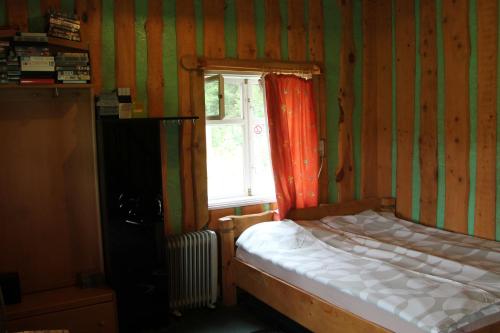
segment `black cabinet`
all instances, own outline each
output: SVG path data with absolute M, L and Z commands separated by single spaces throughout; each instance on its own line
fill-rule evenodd
M 97 138 L 102 228 L 106 277 L 109 284 L 116 292 L 120 332 L 134 332 L 152 326 L 164 325 L 168 317 L 168 298 L 166 294 L 167 278 L 165 272 L 165 256 L 162 196 L 162 184 L 159 121 L 126 121 L 97 119 Z

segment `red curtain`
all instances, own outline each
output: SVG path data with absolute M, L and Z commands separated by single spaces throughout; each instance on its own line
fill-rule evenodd
M 284 217 L 291 208 L 300 208 L 318 206 L 318 141 L 316 119 L 314 105 L 312 80 L 307 80 L 291 75 L 280 75 L 270 74 L 265 77 L 266 104 L 269 123 L 271 154 L 277 199 L 280 216 Z

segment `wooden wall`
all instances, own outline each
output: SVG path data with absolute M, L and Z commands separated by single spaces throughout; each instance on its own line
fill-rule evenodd
M 367 1 L 367 6 L 373 6 L 366 13 L 365 19 L 376 42 L 366 40 L 365 51 L 371 55 L 371 65 L 365 72 L 364 87 L 376 87 L 376 93 L 366 92 L 365 101 L 376 106 L 377 126 L 371 129 L 378 145 L 378 183 L 377 194 L 382 195 L 397 195 L 397 211 L 404 217 L 433 226 L 493 239 L 500 239 L 500 228 L 498 190 L 498 98 L 498 1 L 464 0 L 394 0 L 390 1 Z
M 361 196 L 361 185 L 362 59 L 362 1 L 312 0 L 134 0 L 0 0 L 0 24 L 16 26 L 25 31 L 43 31 L 42 15 L 47 8 L 54 7 L 79 14 L 83 17 L 82 34 L 84 42 L 90 45 L 94 87 L 96 92 L 113 89 L 117 86 L 129 86 L 137 100 L 145 104 L 150 115 L 188 115 L 193 113 L 193 94 L 191 80 L 196 79 L 178 65 L 181 56 L 194 54 L 214 58 L 266 59 L 308 61 L 316 61 L 325 65 L 325 75 L 317 82 L 323 122 L 322 136 L 326 138 L 328 146 L 321 183 L 322 201 L 333 201 Z M 192 168 L 199 162 L 189 153 L 195 148 L 191 139 L 193 126 L 169 125 L 165 131 L 166 187 L 168 198 L 169 230 L 175 232 L 197 229 L 208 222 L 208 215 L 202 217 L 194 213 L 197 196 L 192 175 L 200 168 Z M 345 102 L 338 100 L 340 88 Z M 343 133 L 339 142 L 339 128 Z M 340 103 L 345 104 L 341 114 Z

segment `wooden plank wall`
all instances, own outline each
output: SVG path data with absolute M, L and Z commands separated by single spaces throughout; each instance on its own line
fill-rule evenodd
M 270 59 L 277 60 L 316 61 L 325 66 L 325 76 L 318 79 L 316 93 L 320 97 L 317 109 L 321 114 L 318 122 L 321 136 L 327 144 L 320 189 L 320 198 L 322 202 L 339 200 L 338 191 L 344 187 L 338 163 L 340 110 L 337 102 L 341 72 L 345 84 L 343 88 L 350 91 L 349 102 L 343 109 L 349 116 L 362 109 L 362 57 L 357 57 L 362 51 L 363 39 L 360 27 L 354 26 L 362 16 L 362 0 L 176 0 L 64 0 L 0 0 L 0 21 L 27 31 L 41 31 L 43 27 L 43 15 L 49 7 L 74 11 L 82 17 L 82 40 L 90 46 L 93 81 L 96 93 L 113 89 L 118 86 L 129 86 L 137 100 L 147 106 L 149 116 L 195 114 L 203 104 L 193 94 L 200 95 L 198 77 L 191 75 L 180 66 L 180 59 L 185 55 L 202 55 L 213 58 Z M 168 142 L 163 144 L 166 179 L 168 222 L 167 230 L 174 232 L 195 230 L 207 224 L 210 219 L 206 206 L 206 193 L 199 180 L 206 176 L 199 164 L 203 162 L 204 142 L 203 120 L 194 125 L 186 123 L 182 126 L 168 125 L 161 137 Z M 351 137 L 361 138 L 361 128 L 350 121 L 344 127 L 346 140 L 340 140 L 340 151 L 349 158 L 347 195 L 343 199 L 359 197 L 361 185 L 361 167 L 353 162 L 357 151 L 372 153 L 371 149 L 364 148 Z M 354 17 L 343 21 L 341 11 Z M 252 213 L 269 205 L 259 205 L 252 208 Z M 341 29 L 345 22 L 351 22 L 347 30 Z M 359 111 L 356 122 L 364 118 Z M 360 196 L 374 195 L 373 190 Z M 242 207 L 235 210 L 243 212 L 249 209 Z M 348 47 L 340 47 L 344 43 L 349 43 Z
M 498 44 L 499 34 L 498 1 L 456 0 L 395 0 L 368 2 L 364 5 L 372 10 L 365 17 L 365 31 L 376 31 L 375 42 L 365 38 L 365 58 L 371 69 L 365 69 L 365 85 L 376 86 L 376 96 L 365 94 L 366 103 L 376 103 L 378 139 L 378 195 L 385 196 L 392 194 L 390 188 L 395 185 L 397 197 L 397 210 L 400 215 L 433 226 L 492 239 L 499 239 L 498 182 L 497 108 L 498 74 Z M 396 145 L 390 145 L 393 129 L 397 134 Z M 392 92 L 391 71 L 395 71 L 396 84 Z M 393 46 L 397 52 L 391 62 L 390 50 Z M 395 100 L 395 111 L 391 117 L 391 100 Z M 369 189 L 368 183 L 365 178 L 362 183 Z M 391 184 L 390 179 L 395 179 L 397 184 Z M 396 120 L 396 129 L 390 125 Z M 391 157 L 395 153 L 395 164 Z

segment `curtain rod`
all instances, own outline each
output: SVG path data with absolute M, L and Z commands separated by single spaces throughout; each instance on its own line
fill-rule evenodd
M 321 74 L 321 68 L 319 64 L 312 62 L 277 61 L 257 60 L 225 59 L 214 59 L 192 56 L 186 56 L 181 58 L 181 64 L 183 68 L 189 71 L 198 70 L 231 71 L 265 72 L 290 73 L 308 74 L 317 75 Z

